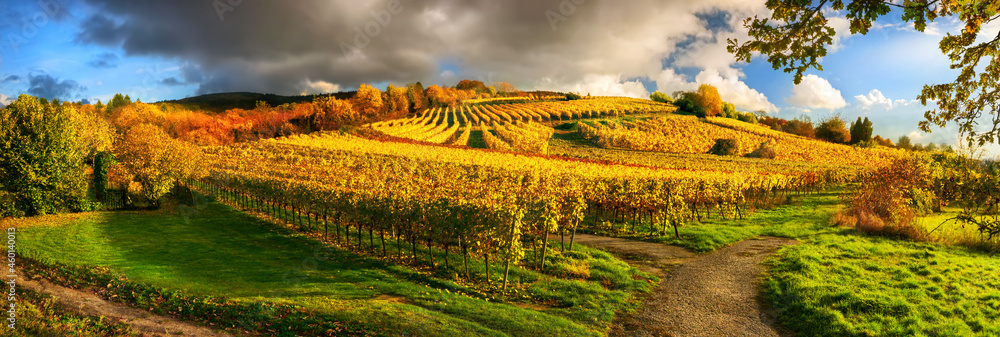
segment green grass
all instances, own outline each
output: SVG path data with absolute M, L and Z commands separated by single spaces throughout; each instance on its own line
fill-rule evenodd
M 840 208 L 838 192 L 828 192 L 794 199 L 793 204 L 756 212 L 745 220 L 710 220 L 681 227 L 681 240 L 674 238 L 671 230 L 670 235 L 649 237 L 641 232 L 649 227 L 638 226 L 639 234 L 617 234 L 644 240 L 681 245 L 699 252 L 708 252 L 759 234 L 799 239 L 801 244 L 784 248 L 766 261 L 768 268 L 762 288 L 768 305 L 777 310 L 780 324 L 803 336 L 1000 336 L 1000 259 L 976 249 L 939 243 L 919 243 L 899 239 L 865 235 L 852 229 L 830 225 L 830 217 Z M 916 220 L 927 226 L 935 226 L 954 215 L 947 212 Z M 946 223 L 945 230 L 968 234 L 969 230 Z
M 787 248 L 775 259 L 770 260 L 770 273 L 764 284 L 765 293 L 772 305 L 779 309 L 779 318 L 788 328 L 814 336 L 995 336 L 1000 333 L 1000 259 L 963 248 L 867 236 L 845 231 L 840 233 L 816 235 L 806 244 Z
M 987 251 L 992 251 L 1000 247 L 1000 240 L 996 239 L 989 241 L 980 233 L 976 225 L 968 224 L 965 225 L 953 219 L 962 213 L 962 208 L 958 207 L 945 207 L 939 212 L 931 214 L 927 216 L 914 219 L 913 225 L 927 233 L 928 240 L 935 242 L 940 242 L 955 245 L 960 245 Z
M 711 213 L 716 217 L 686 224 L 679 227 L 680 239 L 676 237 L 672 227 L 668 228 L 666 234 L 656 233 L 651 236 L 648 222 L 635 226 L 635 234 L 622 229 L 632 229 L 631 224 L 620 224 L 617 231 L 592 227 L 587 230 L 599 234 L 681 246 L 696 252 L 709 252 L 743 240 L 763 235 L 799 239 L 820 233 L 836 230 L 828 225 L 828 218 L 836 210 L 840 201 L 838 191 L 829 191 L 815 194 L 794 197 L 791 204 L 768 210 L 758 210 L 750 214 L 744 219 L 722 219 L 717 217 L 717 213 Z
M 512 304 L 472 288 L 405 267 L 335 248 L 326 248 L 315 240 L 283 230 L 213 201 L 195 213 L 180 211 L 97 213 L 69 220 L 63 225 L 52 224 L 22 228 L 18 241 L 27 256 L 72 265 L 107 266 L 137 282 L 199 295 L 218 295 L 241 301 L 264 301 L 297 305 L 349 322 L 358 322 L 389 334 L 452 336 L 599 335 L 606 331 L 616 312 L 635 308 L 634 292 L 650 290 L 652 281 L 648 276 L 601 252 L 581 248 L 572 259 L 555 251 L 550 252 L 553 266 L 563 259 L 586 265 L 591 272 L 590 276 L 569 275 L 562 279 L 517 267 L 510 271 L 517 294 L 507 298 Z M 472 261 L 473 273 L 484 267 L 477 261 Z M 499 275 L 500 263 L 494 263 L 493 275 Z M 552 273 L 563 274 L 559 267 L 553 267 Z M 452 255 L 452 264 L 461 259 L 458 255 Z

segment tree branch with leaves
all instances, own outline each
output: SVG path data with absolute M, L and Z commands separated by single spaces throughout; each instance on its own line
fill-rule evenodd
M 728 50 L 739 61 L 749 62 L 756 53 L 766 55 L 773 67 L 794 74 L 794 82 L 799 85 L 805 71 L 811 68 L 822 71 L 821 58 L 827 55 L 827 46 L 832 45 L 836 33 L 825 16 L 824 7 L 837 11 L 845 10 L 852 34 L 867 34 L 878 18 L 889 15 L 894 7 L 902 10 L 901 20 L 913 23 L 916 30 L 923 32 L 928 23 L 943 17 L 956 17 L 965 23 L 965 27 L 959 35 L 948 34 L 940 41 L 940 50 L 951 59 L 951 69 L 962 69 L 955 82 L 924 86 L 918 98 L 922 104 L 935 103 L 935 108 L 925 113 L 925 120 L 920 123 L 921 131 L 930 132 L 931 126 L 944 127 L 954 122 L 970 144 L 996 143 L 1000 138 L 1000 84 L 1000 34 L 987 41 L 979 40 L 983 26 L 1000 18 L 1000 3 L 990 0 L 961 1 L 957 0 L 906 0 L 899 2 L 864 0 L 856 1 L 824 0 L 816 4 L 808 0 L 768 0 L 765 5 L 773 12 L 770 18 L 755 17 L 744 20 L 744 26 L 748 29 L 751 40 L 741 42 L 734 39 L 728 39 Z M 980 128 L 982 117 L 992 115 L 992 126 Z

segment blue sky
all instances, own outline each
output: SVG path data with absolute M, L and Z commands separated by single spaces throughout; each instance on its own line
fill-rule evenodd
M 363 83 L 394 83 L 455 84 L 460 78 L 509 82 L 520 88 L 571 91 L 601 95 L 645 96 L 652 91 L 691 90 L 701 82 L 716 85 L 725 98 L 745 110 L 762 110 L 786 118 L 805 115 L 816 121 L 836 113 L 849 120 L 862 116 L 873 119 L 877 133 L 894 139 L 907 134 L 919 142 L 954 143 L 958 134 L 951 128 L 928 134 L 915 131 L 926 107 L 914 101 L 923 85 L 953 82 L 955 73 L 937 47 L 942 33 L 958 31 L 960 25 L 946 17 L 935 22 L 923 33 L 917 32 L 895 12 L 883 18 L 867 36 L 849 36 L 841 13 L 826 12 L 839 35 L 831 52 L 823 61 L 824 71 L 810 71 L 802 85 L 793 85 L 791 75 L 775 70 L 760 56 L 748 64 L 737 63 L 725 50 L 726 38 L 747 39 L 739 21 L 748 16 L 769 14 L 761 1 L 714 0 L 701 2 L 640 0 L 628 2 L 555 0 L 464 3 L 398 0 L 365 2 L 308 0 L 280 2 L 185 0 L 143 3 L 122 0 L 26 0 L 0 3 L 0 104 L 25 93 L 71 101 L 106 101 L 119 91 L 147 102 L 181 98 L 209 92 L 248 91 L 296 94 L 349 90 Z M 993 35 L 1000 27 L 986 27 Z

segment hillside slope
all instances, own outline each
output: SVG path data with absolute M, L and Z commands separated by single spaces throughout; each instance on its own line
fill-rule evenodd
M 765 143 L 773 147 L 776 153 L 775 159 L 829 165 L 873 166 L 887 163 L 893 160 L 907 156 L 905 151 L 881 147 L 873 148 L 861 148 L 811 139 L 772 130 L 766 127 L 725 118 L 700 119 L 693 116 L 673 115 L 665 115 L 653 118 L 633 121 L 605 121 L 601 123 L 582 123 L 578 125 L 580 134 L 583 138 L 600 147 L 682 154 L 703 154 L 708 152 L 718 139 L 735 139 L 738 147 L 737 154 L 741 156 L 747 155 Z

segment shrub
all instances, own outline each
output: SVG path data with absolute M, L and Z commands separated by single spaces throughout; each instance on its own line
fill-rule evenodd
M 95 192 L 98 200 L 104 200 L 108 186 L 108 178 L 109 168 L 117 162 L 113 154 L 108 151 L 103 151 L 96 154 L 94 160 L 94 172 L 93 176 L 94 180 Z
M 650 95 L 650 100 L 657 102 L 666 103 L 671 103 L 671 98 L 666 94 L 662 92 L 656 91 Z
M 705 115 L 704 109 L 696 103 L 695 94 L 690 92 L 682 94 L 673 104 L 677 106 L 679 110 L 685 112 L 694 114 L 700 117 L 704 117 Z
M 582 99 L 582 96 L 578 94 L 574 93 L 570 92 L 572 93 L 567 93 L 565 96 L 566 100 L 569 101 Z
M 911 140 L 908 136 L 904 135 L 899 137 L 895 147 L 906 150 L 911 150 L 913 149 L 913 145 L 911 144 Z
M 746 157 L 753 158 L 761 158 L 772 159 L 776 158 L 777 154 L 776 149 L 772 143 L 768 141 L 769 142 L 762 142 L 758 148 L 752 152 L 746 155 Z
M 931 173 L 929 164 L 925 159 L 915 158 L 911 159 L 900 159 L 885 167 L 880 168 L 863 179 L 860 185 L 849 198 L 849 215 L 857 218 L 857 229 L 870 233 L 908 237 L 914 240 L 924 240 L 928 237 L 925 232 L 912 224 L 912 220 L 917 216 L 923 214 L 936 203 L 935 196 L 927 191 Z
M 719 116 L 721 117 L 733 119 L 738 119 L 740 112 L 736 108 L 734 104 L 727 102 L 723 102 L 721 112 Z
M 845 144 L 851 141 L 851 133 L 847 130 L 845 122 L 838 116 L 834 116 L 821 122 L 820 126 L 816 128 L 816 138 L 833 143 Z
M 715 145 L 710 149 L 708 153 L 710 154 L 722 156 L 732 156 L 737 154 L 738 150 L 738 145 L 736 139 L 717 139 Z
M 781 131 L 789 133 L 808 138 L 815 138 L 816 134 L 812 122 L 807 118 L 802 118 L 800 119 L 794 119 L 785 123 L 781 127 Z
M 740 113 L 737 118 L 740 122 L 741 121 L 752 124 L 756 124 L 758 123 L 757 119 L 755 115 L 751 113 Z

